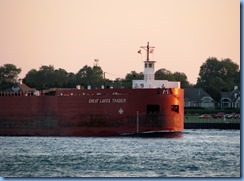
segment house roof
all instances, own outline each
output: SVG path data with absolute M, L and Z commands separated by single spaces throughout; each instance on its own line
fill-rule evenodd
M 36 89 L 31 88 L 26 85 L 27 84 L 21 83 L 22 84 L 19 83 L 17 84 L 10 89 L 9 91 L 18 92 L 34 92 Z
M 240 96 L 240 90 L 238 89 L 234 89 L 233 91 L 225 92 L 221 92 L 221 99 L 227 99 L 225 98 L 232 100 L 230 101 L 235 102 Z
M 19 82 L 16 87 L 20 88 L 19 89 L 19 91 L 24 92 L 32 92 L 36 90 L 33 88 L 28 87 L 26 84 L 22 83 L 20 84 Z
M 212 99 L 212 97 L 201 88 L 184 88 L 184 96 L 185 100 L 196 101 L 202 101 L 200 100 L 204 97 L 208 97 Z

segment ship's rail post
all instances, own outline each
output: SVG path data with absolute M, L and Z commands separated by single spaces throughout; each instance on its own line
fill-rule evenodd
M 137 135 L 139 132 L 139 111 L 137 111 L 137 125 L 136 123 L 137 129 Z

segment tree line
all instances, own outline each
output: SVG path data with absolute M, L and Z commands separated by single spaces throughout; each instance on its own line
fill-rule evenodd
M 60 68 L 55 70 L 54 66 L 50 65 L 48 66 L 44 65 L 39 68 L 39 70 L 33 69 L 28 72 L 23 80 L 24 83 L 30 87 L 40 90 L 51 88 L 72 88 L 77 86 L 75 85 L 80 85 L 86 87 L 89 85 L 96 88 L 101 84 L 103 83 L 103 78 L 102 76 L 103 72 L 101 68 L 101 67 L 96 66 L 92 67 L 87 66 L 87 65 L 82 68 L 75 74 L 71 72 L 67 72 L 66 70 Z
M 100 66 L 95 66 L 91 67 L 86 65 L 80 69 L 77 73 L 68 72 L 62 68 L 56 69 L 51 65 L 43 65 L 38 70 L 32 69 L 27 73 L 23 80 L 24 83 L 30 87 L 35 88 L 41 90 L 52 88 L 73 88 L 79 85 L 85 88 L 89 85 L 93 88 L 100 88 L 101 86 L 119 88 L 132 88 L 132 80 L 139 80 L 144 78 L 143 72 L 132 71 L 126 74 L 125 78 L 117 78 L 113 81 L 105 78 L 104 72 Z M 197 87 L 202 88 L 208 93 L 217 101 L 219 101 L 221 91 L 232 91 L 234 86 L 240 86 L 240 73 L 239 66 L 230 59 L 229 58 L 220 60 L 214 57 L 209 57 L 201 66 L 199 71 L 199 75 L 197 81 L 195 85 L 190 84 L 185 73 L 181 72 L 172 72 L 164 68 L 159 69 L 155 73 L 155 79 L 158 80 L 181 81 L 181 88 L 192 87 Z M 2 66 L 0 66 L 0 90 L 2 91 L 12 87 L 18 82 L 18 76 L 21 72 L 21 68 L 19 68 L 12 64 L 5 64 Z

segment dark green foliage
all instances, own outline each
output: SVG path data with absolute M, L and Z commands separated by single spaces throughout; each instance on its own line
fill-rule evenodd
M 28 72 L 24 80 L 24 84 L 25 83 L 29 86 L 37 89 L 40 90 L 51 88 L 55 88 L 53 87 L 59 88 L 64 87 L 75 86 L 74 83 L 74 77 L 72 73 L 68 73 L 63 69 L 53 69 L 55 68 L 51 65 L 47 66 L 41 66 L 38 71 L 34 69 Z
M 181 83 L 181 87 L 184 88 L 191 87 L 190 83 L 188 82 L 186 74 L 181 72 L 176 72 L 172 73 L 172 72 L 166 69 L 163 68 L 156 71 L 155 75 L 155 79 L 158 80 L 163 80 L 176 81 L 180 81 Z
M 131 71 L 131 72 L 126 74 L 125 79 L 117 79 L 117 86 L 119 81 L 121 86 L 121 87 L 126 88 L 132 88 L 132 80 L 143 80 L 144 78 L 144 74 L 142 72 L 138 73 L 135 71 Z
M 127 81 L 138 80 L 143 80 L 144 78 L 144 74 L 142 72 L 138 73 L 135 71 L 131 71 L 130 73 L 126 74 L 125 80 Z
M 28 72 L 24 80 L 25 83 L 29 86 L 37 89 L 40 90 L 52 88 L 75 88 L 77 84 L 78 85 L 82 85 L 81 86 L 86 88 L 89 84 L 93 88 L 97 88 L 102 86 L 104 82 L 103 77 L 103 72 L 101 68 L 97 66 L 91 67 L 87 66 L 87 65 L 80 69 L 78 73 L 77 74 L 71 73 L 66 72 L 64 69 L 56 69 L 51 65 L 47 66 L 41 66 L 39 70 L 32 69 L 32 70 Z
M 220 100 L 220 92 L 223 91 L 232 91 L 235 85 L 240 87 L 240 75 L 239 66 L 230 59 L 224 59 L 220 61 L 216 58 L 215 57 L 211 57 L 206 60 L 207 61 L 200 66 L 199 76 L 197 82 L 196 87 L 200 87 L 204 89 L 205 91 L 211 95 L 211 97 L 218 101 Z
M 101 68 L 101 67 L 98 66 L 90 67 L 86 65 L 81 69 L 79 71 L 76 75 L 77 83 L 78 84 L 86 88 L 87 86 L 91 86 L 93 88 L 100 88 L 104 83 L 103 72 Z
M 0 66 L 0 90 L 5 90 L 12 87 L 12 86 L 18 82 L 18 75 L 20 74 L 21 70 L 21 68 L 17 68 L 15 65 L 11 64 L 5 64 L 2 66 Z
M 72 73 L 68 73 L 67 78 L 67 83 L 65 87 L 69 88 L 74 87 L 76 87 L 77 83 L 76 75 L 75 74 L 71 72 Z

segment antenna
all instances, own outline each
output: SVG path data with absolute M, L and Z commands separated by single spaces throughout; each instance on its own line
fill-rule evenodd
M 149 46 L 149 42 L 148 41 L 147 46 L 143 46 L 139 47 L 142 48 L 147 51 L 147 56 L 146 61 L 149 61 L 149 53 L 152 53 L 155 47 Z
M 94 59 L 94 63 L 93 66 L 99 66 L 99 59 Z

